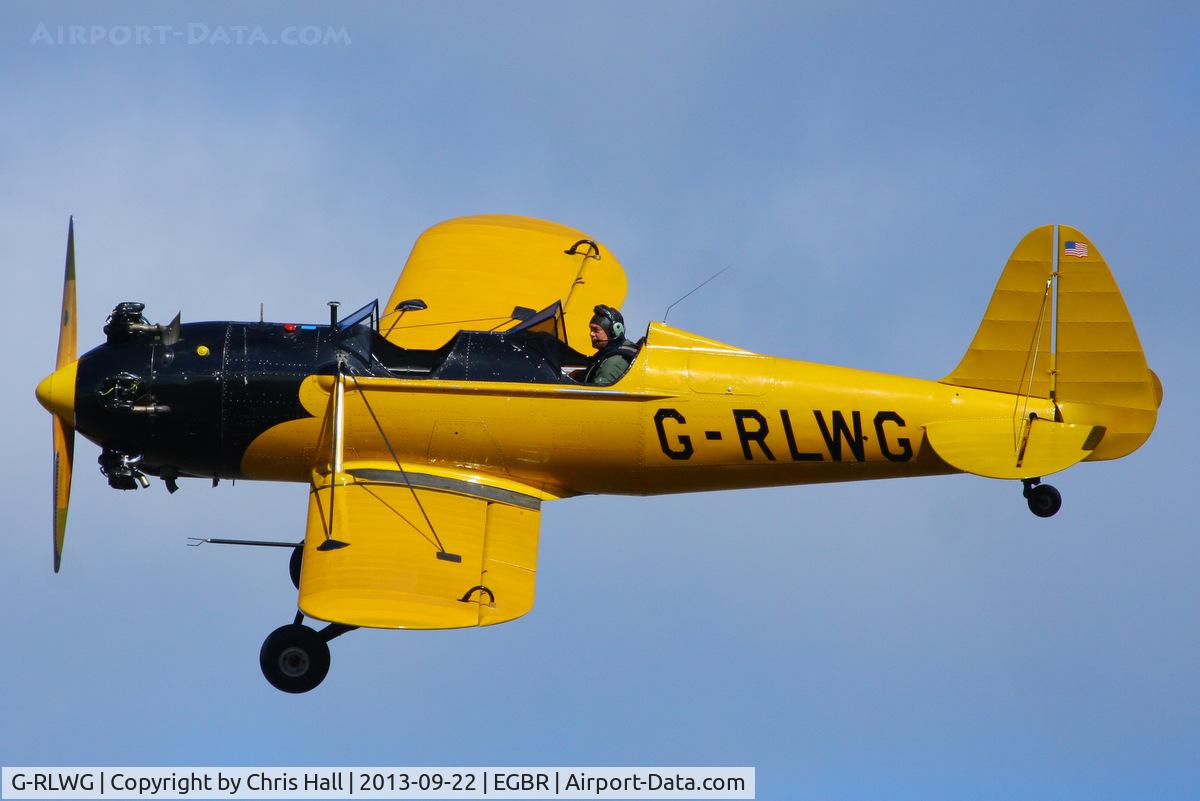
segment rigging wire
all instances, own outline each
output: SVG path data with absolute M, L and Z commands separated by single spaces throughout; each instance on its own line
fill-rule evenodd
M 393 330 L 404 330 L 416 328 L 453 325 L 478 322 L 491 322 L 499 320 L 502 323 L 512 319 L 511 315 L 501 315 L 491 317 L 467 319 L 452 321 L 444 321 L 428 323 L 421 323 L 401 326 L 395 323 L 388 331 L 388 335 Z M 384 318 L 388 317 L 392 313 L 388 313 Z
M 353 381 L 356 389 L 384 442 L 406 485 L 410 491 L 430 530 L 439 548 L 439 555 L 444 554 L 449 555 L 438 535 L 435 528 L 420 499 L 409 479 L 391 443 L 367 398 L 356 376 L 351 373 L 350 377 Z
M 1050 296 L 1053 280 L 1053 274 L 1047 280 L 1037 320 L 1033 339 L 1027 354 L 1021 378 L 1023 382 L 1027 371 L 1029 376 L 1025 392 L 1022 396 L 1018 383 L 1018 393 L 1014 404 L 1013 421 L 1014 455 L 1019 455 L 1021 437 L 1018 431 L 1018 419 L 1024 425 L 1032 392 L 1032 388 L 1040 345 L 1047 302 Z M 1020 407 L 1024 399 L 1024 408 Z

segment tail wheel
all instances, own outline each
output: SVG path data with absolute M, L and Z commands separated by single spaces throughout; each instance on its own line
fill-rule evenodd
M 330 652 L 327 642 L 315 630 L 300 624 L 289 624 L 276 629 L 265 639 L 260 652 L 260 666 L 264 676 L 271 685 L 282 691 L 292 693 L 305 693 L 317 687 L 327 675 L 330 665 Z
M 1057 513 L 1061 507 L 1062 501 L 1059 491 L 1053 486 L 1046 484 L 1040 484 L 1029 489 L 1026 493 L 1027 501 L 1030 511 L 1038 517 L 1047 518 Z

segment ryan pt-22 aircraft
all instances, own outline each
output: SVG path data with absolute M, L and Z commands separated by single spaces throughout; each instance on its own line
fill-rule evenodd
M 1030 510 L 1045 518 L 1060 510 L 1060 494 L 1040 479 L 1079 462 L 1121 458 L 1138 448 L 1153 431 L 1163 388 L 1148 365 L 1125 303 L 1104 259 L 1087 237 L 1067 225 L 1039 227 L 1021 239 L 1003 271 L 979 329 L 957 368 L 936 382 L 759 355 L 660 323 L 651 323 L 629 370 L 612 386 L 581 385 L 570 374 L 587 364 L 588 323 L 597 304 L 620 306 L 627 290 L 624 270 L 603 244 L 556 223 L 511 216 L 474 216 L 445 221 L 420 235 L 381 315 L 377 301 L 341 318 L 334 303 L 328 325 L 258 322 L 147 323 L 141 303 L 120 302 L 103 328 L 107 341 L 77 359 L 73 222 L 69 230 L 57 369 L 36 387 L 39 402 L 54 415 L 54 570 L 60 569 L 76 430 L 101 447 L 100 469 L 114 489 L 136 489 L 158 476 L 173 493 L 180 478 L 288 481 L 308 484 L 307 526 L 303 543 L 207 539 L 202 541 L 287 546 L 299 599 L 295 621 L 272 632 L 261 647 L 260 666 L 270 684 L 293 694 L 314 689 L 329 671 L 329 640 L 356 627 L 435 629 L 491 625 L 523 616 L 533 605 L 541 504 L 582 494 L 653 494 L 965 473 L 1020 482 Z M 302 624 L 305 616 L 328 623 L 319 631 Z

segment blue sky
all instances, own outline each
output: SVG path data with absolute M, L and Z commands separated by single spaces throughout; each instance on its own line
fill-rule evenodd
M 1189 798 L 1198 790 L 1200 555 L 1193 518 L 1197 186 L 1200 169 L 1195 5 L 1060 4 L 863 4 L 82 4 L 0 6 L 0 277 L 9 300 L 8 441 L 2 479 L 9 518 L 0 546 L 7 657 L 0 663 L 2 764 L 489 765 L 756 765 L 760 799 Z M 487 630 L 426 633 L 357 632 L 335 642 L 330 679 L 307 697 L 286 697 L 265 685 L 255 658 L 262 638 L 295 610 L 284 558 L 274 551 L 183 547 L 188 535 L 298 539 L 306 511 L 303 486 L 184 482 L 181 492 L 112 493 L 94 469 L 97 448 L 81 441 L 63 573 L 50 573 L 49 422 L 32 389 L 51 367 L 67 215 L 76 215 L 82 349 L 99 343 L 105 316 L 118 300 L 144 300 L 153 319 L 252 319 L 263 301 L 269 318 L 323 321 L 326 301 L 386 297 L 416 235 L 445 217 L 486 212 L 530 214 L 582 228 L 613 249 L 631 277 L 625 316 L 635 330 L 720 267 L 731 270 L 671 312 L 672 324 L 761 352 L 935 379 L 952 369 L 971 338 L 1007 254 L 1029 228 L 1059 222 L 1082 228 L 1110 261 L 1167 395 L 1153 440 L 1124 461 L 1082 465 L 1054 479 L 1066 502 L 1052 521 L 1030 516 L 1016 486 L 967 476 L 644 499 L 581 498 L 545 507 L 536 609 L 524 620 Z M 32 42 L 39 24 L 101 26 L 260 26 L 269 38 L 294 25 L 345 29 L 349 42 L 320 46 Z

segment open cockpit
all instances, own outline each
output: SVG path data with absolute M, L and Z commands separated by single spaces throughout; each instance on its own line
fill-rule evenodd
M 519 308 L 514 310 L 514 318 L 501 324 L 513 325 L 505 330 L 460 330 L 439 348 L 431 350 L 406 348 L 397 343 L 403 336 L 385 336 L 380 330 L 377 302 L 372 302 L 337 323 L 335 333 L 341 348 L 357 357 L 358 367 L 371 375 L 408 379 L 513 382 L 552 384 L 578 384 L 571 374 L 586 367 L 591 359 L 567 344 L 562 304 L 557 302 L 537 312 Z

